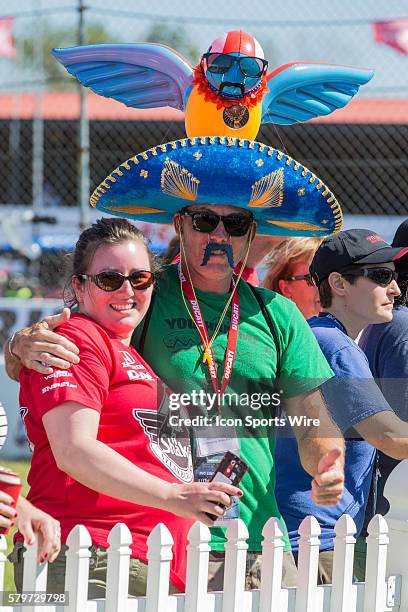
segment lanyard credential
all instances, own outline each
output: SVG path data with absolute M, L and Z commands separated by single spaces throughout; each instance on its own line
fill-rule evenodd
M 212 347 L 209 338 L 206 324 L 202 315 L 201 310 L 192 285 L 190 281 L 185 277 L 179 266 L 178 270 L 181 285 L 181 289 L 184 293 L 191 307 L 192 317 L 201 339 L 204 350 L 203 361 L 207 365 L 215 393 L 219 394 L 219 397 L 223 395 L 231 377 L 236 354 L 236 349 L 238 336 L 240 315 L 240 308 L 238 292 L 234 291 L 231 303 L 231 312 L 224 368 L 221 389 L 218 383 L 217 368 Z

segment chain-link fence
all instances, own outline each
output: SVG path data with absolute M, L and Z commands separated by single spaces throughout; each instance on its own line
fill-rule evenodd
M 323 62 L 375 68 L 375 78 L 360 91 L 355 102 L 326 119 L 285 127 L 268 124 L 261 128 L 257 139 L 283 150 L 318 174 L 333 190 L 346 213 L 405 214 L 408 189 L 408 88 L 407 76 L 408 56 L 374 40 L 374 22 L 403 19 L 401 3 L 396 0 L 343 0 L 276 3 L 259 0 L 220 3 L 213 0 L 198 4 L 184 0 L 139 2 L 129 0 L 125 6 L 98 0 L 62 2 L 58 0 L 20 0 L 14 6 L 0 0 L 0 205 L 14 210 L 16 205 L 33 208 L 34 212 L 58 217 L 61 210 L 71 206 L 72 218 L 78 221 L 80 147 L 79 142 L 79 89 L 75 80 L 64 71 L 50 55 L 50 48 L 77 45 L 81 35 L 85 43 L 150 41 L 164 43 L 175 49 L 195 65 L 212 40 L 227 30 L 242 29 L 254 35 L 262 45 L 271 70 L 282 64 L 295 61 Z M 158 120 L 150 120 L 148 113 L 139 121 L 131 119 L 132 111 L 117 102 L 105 100 L 92 94 L 87 102 L 90 124 L 90 187 L 91 191 L 119 162 L 147 148 L 185 135 L 182 115 L 163 113 Z M 1 34 L 2 17 L 8 16 L 14 44 L 7 58 Z M 41 278 L 39 270 L 43 264 L 36 256 L 28 255 L 32 275 Z M 56 273 L 60 271 L 60 249 L 52 255 L 42 255 L 51 271 L 50 260 L 56 257 Z

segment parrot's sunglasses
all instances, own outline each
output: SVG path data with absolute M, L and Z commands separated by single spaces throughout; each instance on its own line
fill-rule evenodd
M 211 52 L 203 55 L 203 58 L 206 62 L 208 71 L 213 74 L 226 74 L 234 64 L 238 63 L 240 69 L 244 76 L 252 78 L 258 78 L 263 75 L 268 65 L 267 61 L 261 58 L 245 56 L 241 57 L 238 57 L 227 54 Z
M 154 281 L 154 272 L 143 270 L 133 271 L 129 276 L 125 276 L 118 272 L 114 271 L 107 271 L 101 272 L 95 275 L 80 274 L 76 276 L 81 280 L 90 280 L 95 283 L 97 287 L 106 292 L 112 292 L 118 290 L 127 279 L 134 290 L 144 290 L 150 287 Z
M 241 237 L 245 235 L 253 221 L 253 217 L 252 213 L 248 214 L 240 213 L 234 213 L 224 216 L 219 215 L 212 211 L 190 211 L 186 208 L 182 208 L 179 213 L 184 216 L 190 216 L 192 220 L 192 226 L 195 231 L 206 233 L 210 233 L 216 229 L 220 221 L 222 221 L 226 232 L 231 236 L 236 237 Z
M 378 285 L 383 287 L 387 287 L 393 280 L 397 281 L 398 277 L 398 272 L 386 267 L 380 267 L 378 268 L 369 268 L 347 269 L 340 271 L 340 274 L 345 277 L 350 276 L 361 276 L 367 278 Z

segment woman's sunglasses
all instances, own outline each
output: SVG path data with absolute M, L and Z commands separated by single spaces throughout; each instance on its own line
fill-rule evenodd
M 253 216 L 252 213 L 247 214 L 241 213 L 235 213 L 223 216 L 211 211 L 190 211 L 184 208 L 179 211 L 182 216 L 190 216 L 192 220 L 192 226 L 195 231 L 206 233 L 210 233 L 216 229 L 220 221 L 222 221 L 226 232 L 231 236 L 236 237 L 244 236 L 247 232 L 253 220 Z
M 291 276 L 283 280 L 296 281 L 300 281 L 304 280 L 307 284 L 309 286 L 315 286 L 315 284 L 310 274 L 304 274 L 306 275 L 301 275 Z
M 398 273 L 390 268 L 382 267 L 377 268 L 364 268 L 352 269 L 340 271 L 340 274 L 345 277 L 350 276 L 360 276 L 365 277 L 369 279 L 373 282 L 383 287 L 387 287 L 393 280 L 397 281 L 398 277 Z
M 133 272 L 128 276 L 125 276 L 118 272 L 114 271 L 107 271 L 94 275 L 80 274 L 76 276 L 81 280 L 90 280 L 96 284 L 102 291 L 111 292 L 118 290 L 127 279 L 129 281 L 133 289 L 138 290 L 144 290 L 150 287 L 154 281 L 154 273 L 150 271 L 141 270 Z
M 242 57 L 238 57 L 227 54 L 219 53 L 207 53 L 202 56 L 206 62 L 208 71 L 213 74 L 226 74 L 234 64 L 238 63 L 240 69 L 244 76 L 252 78 L 260 78 L 268 66 L 268 62 L 261 58 L 252 57 L 246 56 Z

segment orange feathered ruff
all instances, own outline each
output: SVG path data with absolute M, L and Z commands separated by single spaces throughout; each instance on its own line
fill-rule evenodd
M 242 97 L 236 98 L 227 98 L 222 96 L 210 86 L 203 72 L 201 65 L 200 64 L 194 68 L 194 74 L 193 85 L 196 85 L 200 94 L 204 96 L 206 102 L 212 102 L 216 105 L 217 109 L 231 107 L 239 103 L 249 108 L 254 107 L 262 100 L 264 94 L 268 92 L 266 77 L 263 76 L 260 83 L 255 91 L 249 93 Z

